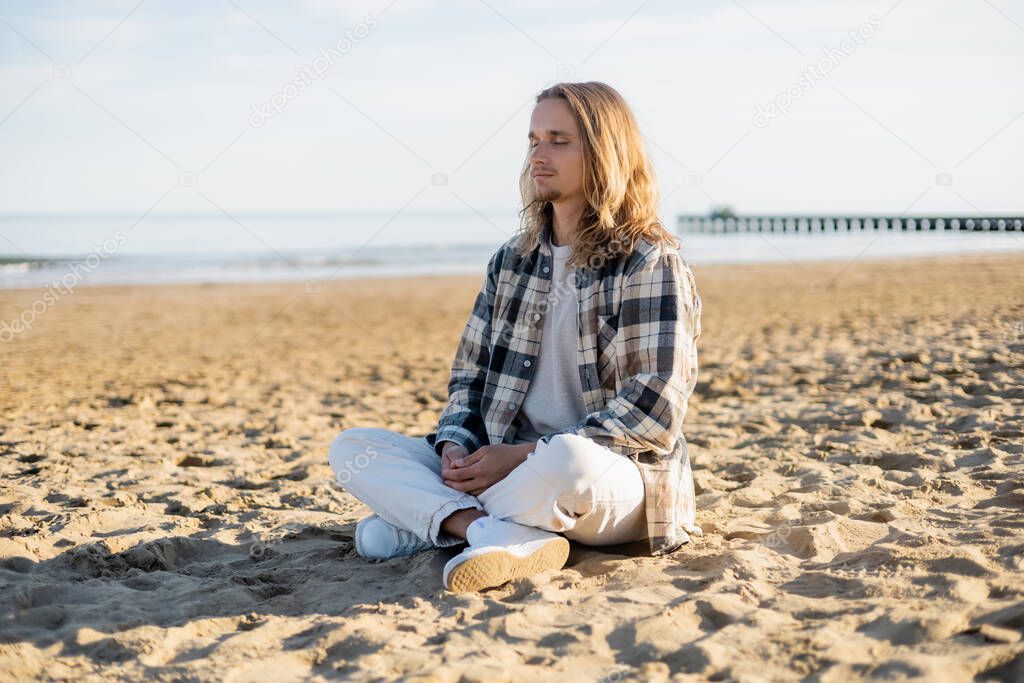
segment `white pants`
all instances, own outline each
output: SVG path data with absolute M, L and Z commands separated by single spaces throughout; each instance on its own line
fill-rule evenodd
M 628 458 L 611 451 L 586 438 L 570 434 L 556 435 L 548 444 L 538 443 L 535 451 L 505 477 L 477 496 L 448 487 L 441 479 L 441 459 L 423 437 L 414 438 L 381 428 L 348 428 L 333 441 L 328 458 L 338 484 L 373 510 L 379 517 L 441 547 L 459 544 L 464 541 L 440 529 L 443 521 L 458 509 L 477 508 L 497 518 L 562 534 L 567 538 L 588 545 L 610 545 L 647 539 L 643 480 L 635 464 Z

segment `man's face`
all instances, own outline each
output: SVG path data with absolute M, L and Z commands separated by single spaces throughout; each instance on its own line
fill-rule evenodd
M 529 139 L 531 147 L 529 157 L 531 177 L 539 200 L 554 202 L 582 198 L 583 160 L 583 149 L 576 121 L 567 103 L 562 98 L 547 98 L 536 104 L 531 117 Z

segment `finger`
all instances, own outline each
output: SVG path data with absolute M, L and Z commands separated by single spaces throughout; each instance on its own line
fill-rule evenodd
M 479 475 L 479 466 L 475 463 L 455 468 L 451 470 L 451 475 L 459 480 L 464 480 L 472 478 Z
M 441 475 L 442 481 L 461 481 L 467 478 L 466 477 L 461 470 L 451 468 L 446 471 L 442 471 Z
M 477 474 L 475 469 L 464 468 L 450 469 L 445 476 L 449 479 L 456 481 L 466 481 L 474 478 Z
M 479 461 L 483 457 L 484 453 L 479 449 L 473 453 L 464 456 L 460 459 L 455 459 L 454 464 L 458 467 L 467 467 Z

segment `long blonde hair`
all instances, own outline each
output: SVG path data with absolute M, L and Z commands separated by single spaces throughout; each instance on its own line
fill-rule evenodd
M 678 239 L 664 227 L 658 217 L 659 192 L 654 171 L 648 156 L 635 118 L 626 102 L 616 90 L 602 82 L 563 83 L 545 89 L 536 96 L 536 103 L 548 98 L 560 98 L 566 101 L 575 118 L 581 135 L 584 162 L 583 189 L 586 202 L 574 240 L 569 266 L 588 266 L 596 269 L 631 253 L 641 238 L 677 249 L 681 246 Z M 552 206 L 550 201 L 537 200 L 532 179 L 528 152 L 519 181 L 523 207 L 520 211 L 520 226 L 517 250 L 523 257 L 539 246 L 543 231 L 552 221 Z

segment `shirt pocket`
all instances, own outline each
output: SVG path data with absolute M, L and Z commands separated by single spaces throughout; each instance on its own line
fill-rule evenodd
M 514 326 L 505 320 L 509 303 L 508 297 L 500 296 L 496 299 L 493 311 L 490 328 L 490 345 L 491 351 L 497 347 L 508 347 L 512 338 L 515 334 Z

